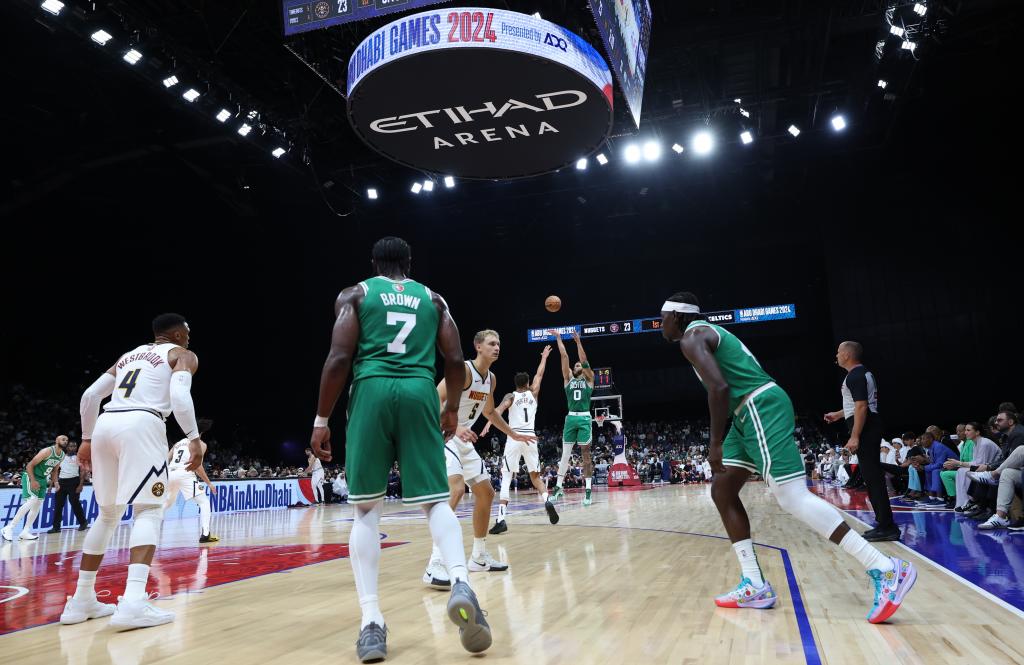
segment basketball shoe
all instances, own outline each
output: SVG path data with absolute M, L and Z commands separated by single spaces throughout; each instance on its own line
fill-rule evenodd
M 890 557 L 895 569 L 886 573 L 876 569 L 867 571 L 874 584 L 874 603 L 867 617 L 868 622 L 875 624 L 884 622 L 894 614 L 900 607 L 904 598 L 916 582 L 917 572 L 913 564 L 895 557 Z
M 715 598 L 715 604 L 720 607 L 727 608 L 740 608 L 767 609 L 774 606 L 778 598 L 767 580 L 760 589 L 753 586 L 749 578 L 743 577 L 739 585 L 733 590 Z

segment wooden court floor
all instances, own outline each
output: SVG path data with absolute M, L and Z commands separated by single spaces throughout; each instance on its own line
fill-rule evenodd
M 424 587 L 420 580 L 430 549 L 429 533 L 420 513 L 389 502 L 382 523 L 381 603 L 389 628 L 389 662 L 414 664 L 487 663 L 730 663 L 881 663 L 1024 663 L 1024 620 L 936 568 L 890 543 L 881 544 L 886 552 L 910 557 L 919 567 L 919 583 L 889 625 L 873 626 L 864 620 L 872 596 L 867 576 L 852 560 L 781 512 L 761 484 L 750 484 L 744 491 L 762 566 L 781 598 L 778 607 L 768 611 L 719 609 L 711 598 L 737 584 L 738 567 L 705 486 L 675 486 L 632 492 L 596 492 L 593 506 L 582 508 L 579 495 L 569 494 L 558 526 L 551 526 L 533 494 L 515 496 L 507 534 L 487 537 L 490 550 L 511 563 L 507 573 L 472 573 L 471 580 L 494 630 L 494 646 L 483 656 L 472 657 L 460 648 L 456 630 L 443 615 L 447 594 Z M 0 545 L 0 606 L 0 663 L 21 665 L 191 663 L 354 663 L 359 611 L 346 546 L 352 509 L 347 505 L 214 516 L 214 531 L 223 539 L 216 545 L 199 548 L 196 519 L 167 520 L 150 587 L 162 595 L 155 603 L 178 614 L 173 624 L 125 633 L 112 633 L 101 619 L 70 627 L 55 624 L 65 593 L 74 588 L 73 566 L 84 535 L 72 530 L 31 543 Z M 96 587 L 120 592 L 126 572 L 123 565 L 111 565 Z M 466 545 L 470 546 L 469 500 L 460 507 Z M 127 529 L 121 526 L 114 544 L 126 548 Z M 16 626 L 45 624 L 8 633 Z

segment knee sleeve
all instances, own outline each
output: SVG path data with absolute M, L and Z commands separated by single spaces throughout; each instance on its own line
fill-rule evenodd
M 100 506 L 99 515 L 90 528 L 84 540 L 82 550 L 84 554 L 93 555 L 101 555 L 105 553 L 115 531 L 126 508 L 124 503 L 110 506 Z
M 158 505 L 135 506 L 134 520 L 129 541 L 129 548 L 145 546 L 155 546 L 159 544 L 161 526 L 163 518 L 163 508 Z
M 568 469 L 570 460 L 572 454 L 573 444 L 563 444 L 562 449 L 562 455 L 559 464 L 559 474 L 564 476 Z
M 781 508 L 809 526 L 816 532 L 826 538 L 830 537 L 837 527 L 845 521 L 835 508 L 819 497 L 811 493 L 800 480 L 779 485 L 771 482 L 771 488 Z

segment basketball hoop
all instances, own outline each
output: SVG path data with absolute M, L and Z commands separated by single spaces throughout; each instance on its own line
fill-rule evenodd
M 597 423 L 598 427 L 602 427 L 605 420 L 606 420 L 606 416 L 604 414 L 600 414 L 595 417 L 595 422 Z

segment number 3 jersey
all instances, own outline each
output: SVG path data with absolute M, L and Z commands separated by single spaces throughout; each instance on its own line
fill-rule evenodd
M 121 356 L 115 365 L 115 387 L 110 401 L 104 407 L 105 412 L 146 411 L 165 419 L 171 414 L 170 385 L 172 369 L 167 358 L 170 350 L 178 346 L 172 343 L 156 344 L 150 343 L 137 348 Z
M 425 378 L 433 382 L 435 374 L 436 344 L 439 319 L 439 313 L 432 301 L 432 293 L 426 286 L 409 279 L 393 280 L 380 275 L 358 283 L 364 292 L 364 298 L 358 309 L 360 332 L 353 368 L 353 381 L 373 377 Z
M 175 471 L 184 473 L 186 465 L 191 461 L 191 456 L 189 448 L 189 440 L 186 438 L 179 441 L 171 448 L 171 460 L 167 468 L 171 472 Z

